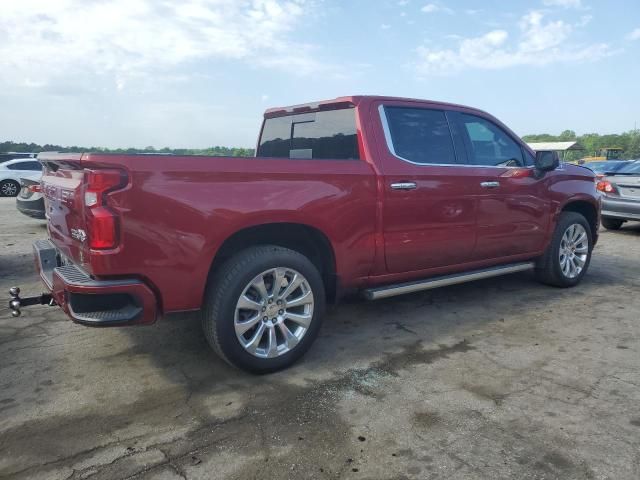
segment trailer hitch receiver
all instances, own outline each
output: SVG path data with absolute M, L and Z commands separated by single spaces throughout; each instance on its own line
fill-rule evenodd
M 22 314 L 21 309 L 23 307 L 35 305 L 47 305 L 54 306 L 56 303 L 51 294 L 43 293 L 38 296 L 20 298 L 20 287 L 12 287 L 9 291 L 10 298 L 9 303 L 9 308 L 11 309 L 13 317 L 18 317 Z

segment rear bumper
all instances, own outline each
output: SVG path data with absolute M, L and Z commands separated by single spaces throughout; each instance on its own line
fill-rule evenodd
M 17 198 L 16 205 L 17 209 L 23 214 L 33 218 L 40 219 L 46 219 L 44 203 L 44 199 L 42 198 L 33 201 L 20 199 L 20 197 Z
M 154 323 L 158 314 L 158 304 L 155 294 L 145 283 L 137 279 L 97 280 L 92 278 L 78 266 L 73 264 L 61 265 L 59 252 L 50 240 L 38 240 L 33 245 L 36 267 L 42 280 L 50 291 L 55 301 L 74 322 L 90 326 L 116 326 Z
M 609 217 L 630 220 L 640 220 L 640 201 L 638 200 L 615 199 L 607 197 L 602 198 L 602 210 L 601 215 L 604 217 Z

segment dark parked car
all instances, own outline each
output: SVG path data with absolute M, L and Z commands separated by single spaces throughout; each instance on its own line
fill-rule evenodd
M 27 179 L 21 179 L 21 190 L 17 197 L 16 202 L 17 209 L 22 213 L 30 217 L 38 219 L 46 219 L 45 210 L 44 199 L 40 182 Z
M 605 176 L 597 185 L 597 189 L 603 193 L 602 208 L 602 224 L 606 229 L 615 230 L 619 229 L 624 222 L 632 220 L 640 221 L 640 160 L 630 161 L 623 167 L 614 172 L 606 172 Z

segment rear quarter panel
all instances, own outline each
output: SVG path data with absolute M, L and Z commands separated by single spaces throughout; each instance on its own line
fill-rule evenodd
M 346 285 L 357 283 L 368 274 L 375 251 L 374 240 L 376 197 L 375 179 L 371 166 L 364 161 L 350 160 L 287 160 L 267 158 L 183 157 L 91 155 L 83 159 L 83 165 L 123 166 L 130 174 L 130 187 L 110 195 L 111 203 L 122 217 L 122 241 L 118 251 L 94 256 L 91 261 L 91 273 L 96 276 L 142 276 L 161 294 L 163 311 L 191 310 L 200 307 L 209 270 L 215 254 L 224 241 L 235 232 L 251 226 L 269 223 L 290 222 L 311 226 L 323 232 L 333 245 L 336 261 L 336 267 Z

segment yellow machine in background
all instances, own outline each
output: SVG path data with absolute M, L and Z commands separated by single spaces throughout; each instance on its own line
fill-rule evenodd
M 584 163 L 600 161 L 619 160 L 621 157 L 624 150 L 618 147 L 612 147 L 610 148 L 603 148 L 598 150 L 594 156 L 586 157 L 582 158 L 578 163 Z

